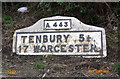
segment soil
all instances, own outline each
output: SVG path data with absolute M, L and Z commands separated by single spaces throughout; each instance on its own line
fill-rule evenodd
M 56 16 L 53 14 L 47 14 L 47 11 L 44 11 L 40 9 L 37 10 L 33 8 L 36 8 L 35 4 L 39 4 L 38 3 L 34 3 L 34 6 L 33 3 L 25 3 L 24 6 L 26 6 L 30 8 L 30 12 L 28 13 L 18 13 L 17 10 L 19 6 L 20 8 L 20 3 L 17 5 L 13 4 L 13 6 L 11 6 L 11 9 L 9 6 L 5 7 L 3 7 L 3 14 L 8 14 L 12 19 L 12 23 L 10 24 L 4 21 L 2 23 L 2 39 L 3 43 L 2 48 L 2 69 L 2 75 L 5 77 L 15 77 L 13 76 L 22 77 L 43 77 L 46 72 L 45 78 L 46 77 L 91 77 L 90 73 L 87 73 L 88 70 L 95 69 L 102 70 L 106 69 L 111 71 L 110 72 L 109 74 L 96 74 L 92 76 L 99 77 L 120 77 L 120 75 L 112 69 L 113 64 L 119 62 L 120 62 L 120 60 L 118 54 L 118 42 L 116 42 L 115 38 L 114 38 L 111 36 L 117 34 L 117 31 L 114 31 L 112 28 L 108 27 L 103 27 L 103 25 L 101 22 L 99 25 L 97 24 L 100 28 L 101 27 L 105 28 L 107 36 L 108 35 L 109 35 L 107 38 L 107 54 L 108 54 L 106 58 L 102 58 L 96 59 L 97 58 L 89 59 L 76 56 L 19 56 L 12 52 L 12 38 L 15 30 L 22 28 L 28 27 L 33 24 L 39 20 L 44 17 L 52 16 Z M 46 68 L 37 69 L 39 68 L 34 68 L 35 65 L 37 60 L 41 61 L 48 66 L 44 67 Z M 8 70 L 20 70 L 20 73 L 14 74 L 10 74 L 9 75 Z M 85 21 L 84 18 L 80 16 L 76 16 L 76 18 L 77 18 L 84 21 L 85 22 L 89 22 L 86 17 Z M 33 16 L 32 14 L 34 13 L 39 14 L 39 17 Z M 66 12 L 66 13 L 62 16 L 72 16 Z M 44 15 L 41 14 L 44 12 Z M 7 26 L 4 25 L 7 24 Z M 50 70 L 49 71 L 49 72 L 46 71 Z M 22 4 L 21 6 L 23 6 Z M 87 14 L 86 16 L 88 16 Z M 113 16 L 115 16 L 114 14 Z M 115 19 L 117 19 L 116 17 Z M 107 16 L 106 17 L 107 19 Z

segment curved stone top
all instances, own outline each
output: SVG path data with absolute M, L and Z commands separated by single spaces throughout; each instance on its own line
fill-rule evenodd
M 76 18 L 74 17 L 60 16 L 52 16 L 54 17 L 43 18 L 38 21 L 34 24 L 28 27 L 16 30 L 16 32 L 33 32 L 44 31 L 43 28 L 44 24 L 44 20 L 48 19 L 46 20 L 57 19 L 71 19 L 71 27 L 72 27 L 71 31 L 72 31 L 76 30 L 74 31 L 79 30 L 79 31 L 82 30 L 80 31 L 85 30 L 105 30 L 102 28 L 90 25 L 85 24 L 80 21 Z M 57 31 L 55 30 L 44 30 L 47 31 Z

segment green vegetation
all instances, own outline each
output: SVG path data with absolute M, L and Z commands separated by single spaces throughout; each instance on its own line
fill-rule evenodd
M 87 9 L 86 7 L 81 7 L 80 11 L 81 13 L 85 13 Z
M 114 64 L 113 68 L 115 72 L 120 72 L 120 63 L 116 64 Z
M 42 15 L 33 13 L 32 16 L 36 17 L 40 17 Z
M 9 15 L 3 14 L 2 17 L 3 22 L 4 21 L 11 22 L 12 19 L 11 18 Z
M 116 34 L 106 34 L 106 36 L 107 38 L 115 43 L 118 43 L 119 42 L 119 38 L 117 37 L 119 37 L 119 33 L 114 33 Z
M 36 61 L 35 63 L 35 67 L 33 68 L 42 69 L 47 67 L 47 65 L 40 61 Z

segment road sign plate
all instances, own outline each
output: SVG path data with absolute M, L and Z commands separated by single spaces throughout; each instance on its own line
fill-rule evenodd
M 83 56 L 85 55 L 90 56 L 95 55 L 93 56 L 98 56 L 103 54 L 103 49 L 102 51 L 103 47 L 102 36 L 102 32 L 98 30 L 99 31 L 94 30 L 96 31 L 64 31 L 56 32 L 58 31 L 50 32 L 17 32 L 16 39 L 17 39 L 16 44 L 16 50 L 18 53 L 16 54 L 25 55 L 46 55 L 50 54 L 55 55 L 79 55 Z M 94 37 L 95 36 L 97 37 Z

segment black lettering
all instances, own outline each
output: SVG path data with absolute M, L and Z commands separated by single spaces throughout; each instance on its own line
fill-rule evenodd
M 42 45 L 44 46 L 41 46 L 41 52 L 46 52 L 46 46 Z
M 91 46 L 90 52 L 93 52 L 94 49 L 94 45 L 92 43 Z
M 84 44 L 83 47 L 83 52 L 89 52 L 88 48 L 88 44 Z
M 21 46 L 19 46 L 19 53 L 21 53 Z
M 98 50 L 96 45 L 93 46 L 95 46 L 94 51 L 97 52 L 101 52 L 101 50 Z
M 68 40 L 69 35 L 65 36 L 66 35 L 63 35 L 65 39 L 65 42 L 69 41 Z
M 55 40 L 55 36 L 54 34 L 52 39 L 52 35 L 50 35 L 50 42 L 54 42 Z
M 63 26 L 61 21 L 59 25 L 61 28 Z
M 28 36 L 21 36 L 22 39 L 23 37 L 23 43 L 25 43 L 25 38 Z
M 69 50 L 67 51 L 72 52 L 73 52 L 73 45 L 69 45 Z
M 41 42 L 41 34 L 38 38 L 38 36 L 36 36 L 36 43 L 42 43 Z M 39 41 L 40 42 L 38 42 L 38 41 Z
M 101 49 L 99 50 L 98 51 L 96 45 L 91 44 L 91 48 L 90 51 L 93 52 L 93 51 L 96 52 L 101 52 Z
M 91 38 L 91 37 L 88 35 L 87 40 L 89 43 Z
M 57 43 L 60 41 L 62 44 L 62 39 L 61 41 L 62 37 L 61 35 L 57 35 Z
M 46 29 L 48 27 L 50 27 L 48 22 L 46 25 Z
M 56 22 L 52 25 L 55 27 L 57 27 L 57 22 Z
M 36 47 L 34 44 L 34 53 L 37 52 L 39 52 L 40 45 L 36 45 Z
M 47 35 L 43 35 L 43 43 L 44 43 L 48 42 L 48 38 Z
M 28 52 L 26 51 L 28 47 L 29 46 L 26 46 L 28 45 L 24 46 L 24 52 Z
M 49 52 L 53 52 L 52 49 L 52 45 L 48 45 L 48 52 L 51 51 Z
M 34 38 L 33 40 L 34 36 L 29 36 L 29 43 L 34 43 Z
M 61 52 L 66 52 L 66 50 L 65 49 L 66 45 L 61 45 Z
M 63 22 L 66 24 L 63 26 L 67 27 L 68 26 L 68 22 Z
M 58 46 L 60 45 L 56 45 L 54 48 L 55 52 L 59 52 L 59 48 L 58 50 L 56 49 L 60 47 Z
M 80 48 L 79 47 L 83 45 L 79 45 L 77 44 L 75 45 L 77 48 L 77 52 L 81 51 L 80 50 Z
M 84 41 L 84 34 L 80 34 L 79 37 L 79 41 L 82 42 Z

